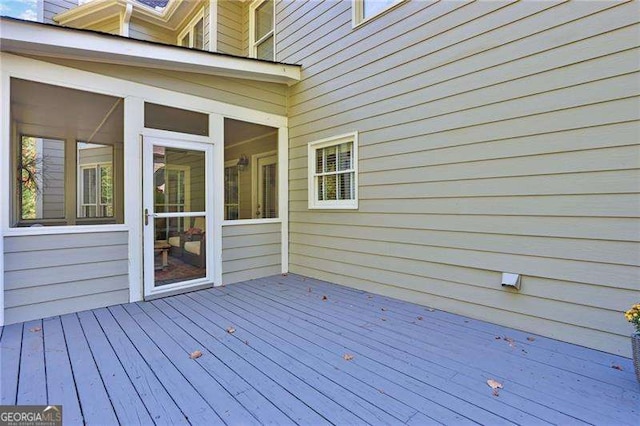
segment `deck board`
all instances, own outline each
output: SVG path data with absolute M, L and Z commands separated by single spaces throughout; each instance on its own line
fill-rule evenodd
M 43 327 L 45 346 L 45 355 L 46 377 L 47 393 L 48 397 L 47 404 L 52 405 L 63 405 L 65 424 L 74 425 L 79 425 L 83 423 L 83 418 L 78 398 L 64 335 L 61 322 L 59 317 L 54 317 L 43 320 Z
M 561 369 L 551 370 L 544 365 L 536 365 L 523 369 L 529 362 L 517 347 L 515 351 L 519 358 L 515 359 L 513 354 L 498 354 L 491 348 L 482 348 L 483 356 L 473 360 L 473 367 L 468 366 L 468 356 L 466 352 L 469 345 L 466 335 L 422 333 L 407 334 L 407 327 L 390 319 L 387 311 L 382 311 L 383 305 L 368 311 L 368 315 L 352 314 L 355 301 L 338 297 L 328 291 L 309 295 L 307 289 L 287 287 L 278 292 L 278 287 L 273 287 L 277 281 L 263 281 L 263 285 L 269 286 L 269 292 L 262 290 L 264 297 L 274 303 L 289 299 L 295 300 L 295 306 L 302 315 L 313 312 L 308 321 L 313 322 L 330 323 L 366 336 L 367 344 L 377 347 L 381 345 L 390 345 L 400 352 L 407 352 L 423 360 L 422 363 L 430 361 L 436 362 L 440 365 L 450 365 L 451 369 L 459 374 L 466 374 L 477 378 L 475 388 L 481 389 L 487 379 L 491 378 L 521 385 L 523 391 L 519 394 L 525 398 L 530 392 L 537 392 L 557 395 L 554 386 L 560 384 L 573 392 L 566 392 L 560 400 L 564 411 L 583 419 L 601 418 L 604 422 L 626 424 L 630 420 L 625 416 L 623 407 L 616 407 L 627 403 L 634 404 L 633 400 L 625 401 L 622 394 L 623 389 L 592 380 L 582 376 L 572 375 Z M 249 286 L 258 292 L 259 284 L 253 281 Z M 598 392 L 604 393 L 600 398 L 587 398 Z M 603 398 L 610 398 L 612 402 L 602 402 Z M 328 299 L 323 301 L 322 296 L 329 294 Z M 369 330 L 371 324 L 376 324 L 375 329 Z M 297 296 L 289 296 L 290 292 L 297 293 Z M 584 383 L 592 385 L 585 388 Z M 608 416 L 601 416 L 604 411 Z M 488 341 L 495 339 L 492 335 Z
M 437 327 L 450 333 L 452 328 L 461 332 L 468 339 L 472 339 L 479 344 L 486 346 L 492 341 L 486 337 L 504 337 L 506 333 L 517 341 L 520 348 L 525 349 L 534 360 L 580 374 L 584 374 L 600 380 L 633 390 L 637 390 L 637 382 L 632 378 L 625 376 L 611 376 L 609 370 L 613 362 L 632 368 L 630 359 L 615 356 L 574 346 L 578 353 L 564 354 L 565 345 L 555 340 L 479 321 L 469 320 L 459 316 L 440 311 L 426 312 L 424 308 L 402 301 L 376 296 L 367 300 L 363 306 L 355 306 L 356 311 L 368 307 L 385 306 L 388 316 L 399 318 L 425 328 Z M 343 300 L 351 298 L 361 298 L 364 292 L 340 286 L 333 286 L 327 287 L 326 283 L 316 281 L 314 287 L 323 288 L 339 296 Z M 508 345 L 497 346 L 493 347 L 508 353 L 513 352 Z M 417 316 L 429 317 L 430 321 L 420 322 L 416 321 Z M 583 350 L 585 355 L 591 355 L 584 359 L 577 354 Z M 529 342 L 526 337 L 534 337 L 535 344 Z
M 183 413 L 132 343 L 107 309 L 103 308 L 93 311 L 97 319 L 118 356 L 129 377 L 146 406 L 155 423 L 168 425 L 187 424 L 184 412 Z
M 309 329 L 310 334 L 317 338 L 321 336 L 323 346 L 329 348 L 335 343 L 339 343 L 344 346 L 333 347 L 333 351 L 347 351 L 357 356 L 355 363 L 364 367 L 372 374 L 380 375 L 408 389 L 413 393 L 432 398 L 445 406 L 450 406 L 454 403 L 458 412 L 465 413 L 473 420 L 489 421 L 495 424 L 504 424 L 509 417 L 501 417 L 509 407 L 502 407 L 502 403 L 486 395 L 471 393 L 467 388 L 450 383 L 450 378 L 455 375 L 456 371 L 443 368 L 438 368 L 434 370 L 415 368 L 416 360 L 407 357 L 398 351 L 393 351 L 382 342 L 371 346 L 363 345 L 360 341 L 368 342 L 368 338 L 356 333 L 351 333 L 343 328 L 332 327 L 322 328 L 330 323 L 323 319 L 319 319 L 315 327 Z M 528 416 L 523 411 L 510 410 L 511 420 L 522 422 L 540 421 L 538 417 Z M 290 318 L 285 322 L 280 322 L 280 326 L 287 327 L 286 323 L 290 323 L 297 327 L 305 327 L 305 323 L 316 323 L 312 318 L 301 318 L 294 320 Z M 283 307 L 288 315 L 296 316 L 295 312 L 290 311 L 288 307 Z M 239 302 L 249 299 L 243 294 L 241 298 L 235 298 Z M 381 384 L 386 394 L 393 390 Z M 340 330 L 339 334 L 333 330 Z
M 174 400 L 185 414 L 186 418 L 192 423 L 203 424 L 208 422 L 214 424 L 222 424 L 222 421 L 213 409 L 176 367 L 171 361 L 131 317 L 122 306 L 109 307 L 109 310 L 120 326 L 126 333 L 137 350 L 148 364 L 166 389 L 170 392 Z
M 220 339 L 233 348 L 235 352 L 254 365 L 261 365 L 264 371 L 271 379 L 275 380 L 288 390 L 295 390 L 296 397 L 302 401 L 314 411 L 330 422 L 336 424 L 364 424 L 361 419 L 343 407 L 337 402 L 325 396 L 321 389 L 316 389 L 305 381 L 306 377 L 300 377 L 289 369 L 298 364 L 296 360 L 287 358 L 266 345 L 261 346 L 259 350 L 253 346 L 258 343 L 249 341 L 253 336 L 240 329 L 232 334 L 222 335 Z M 211 324 L 219 328 L 221 333 L 225 333 L 227 328 L 233 326 L 232 322 L 221 316 L 216 312 L 186 296 L 179 296 L 170 302 L 182 302 L 183 308 L 190 308 L 211 320 Z
M 38 320 L 25 323 L 23 328 L 22 341 L 22 352 L 20 362 L 20 369 L 17 399 L 17 404 L 24 405 L 34 405 L 41 401 L 46 401 L 47 397 L 45 373 L 44 350 L 44 343 L 42 329 L 42 320 Z
M 473 372 L 479 370 L 502 379 L 509 377 L 511 381 L 517 381 L 522 385 L 534 390 L 552 392 L 555 387 L 560 386 L 572 391 L 559 398 L 568 404 L 574 404 L 587 412 L 606 413 L 609 420 L 624 424 L 629 422 L 624 406 L 631 408 L 637 407 L 639 403 L 635 393 L 625 393 L 628 381 L 621 381 L 624 387 L 616 386 L 583 374 L 574 374 L 569 371 L 542 363 L 535 359 L 530 359 L 528 353 L 521 350 L 520 343 L 513 348 L 503 342 L 496 342 L 493 335 L 484 340 L 494 345 L 482 347 L 483 356 L 473 360 Z M 437 354 L 447 354 L 447 359 L 456 359 L 461 363 L 456 369 L 467 368 L 469 361 L 465 347 L 469 342 L 467 334 L 462 339 L 454 333 L 439 332 L 437 336 L 432 333 L 418 333 L 413 336 L 405 332 L 407 327 L 392 321 L 386 310 L 381 312 L 381 307 L 365 312 L 357 312 L 356 301 L 343 298 L 334 300 L 331 296 L 327 301 L 321 301 L 322 294 L 303 298 L 308 289 L 287 287 L 283 294 L 285 299 L 289 291 L 297 292 L 296 306 L 304 306 L 306 311 L 315 307 L 317 315 L 323 315 L 327 304 L 336 303 L 329 311 L 336 321 L 354 320 L 346 321 L 345 328 L 353 327 L 358 320 L 372 322 L 378 321 L 384 317 L 388 321 L 382 321 L 368 337 L 382 344 L 386 342 L 398 341 L 397 349 L 412 352 L 419 356 L 421 352 L 437 350 Z M 263 295 L 275 300 L 279 296 L 272 294 Z M 510 348 L 508 354 L 496 349 Z M 433 359 L 438 355 L 432 352 L 428 359 Z M 373 313 L 369 317 L 365 316 L 366 312 Z M 426 324 L 426 320 L 415 323 Z
M 271 402 L 258 392 L 240 375 L 223 363 L 217 356 L 216 352 L 209 352 L 207 355 L 196 359 L 195 362 L 202 365 L 203 369 L 209 373 L 232 396 L 261 423 L 286 424 L 295 424 L 280 411 Z M 202 344 L 174 322 L 164 315 L 160 309 L 153 304 L 143 303 L 138 305 L 154 322 L 164 329 L 187 354 L 201 348 Z M 193 325 L 188 330 L 193 330 Z
M 0 404 L 5 405 L 16 405 L 19 374 L 20 357 L 21 353 L 23 323 L 19 324 L 14 324 L 3 327 L 3 331 L 0 340 Z
M 75 383 L 79 398 L 80 405 L 85 423 L 106 424 L 104 423 L 114 424 L 119 422 L 106 390 L 103 381 L 85 337 L 83 330 L 76 314 L 68 314 L 60 317 L 66 338 L 67 346 Z
M 119 421 L 124 424 L 153 424 L 151 417 L 126 372 L 120 363 L 119 358 L 109 343 L 92 312 L 86 311 L 77 314 L 98 367 L 110 400 Z
M 327 362 L 330 358 L 324 357 L 321 348 L 317 347 L 307 352 L 294 345 L 298 342 L 297 336 L 290 334 L 280 339 L 275 333 L 284 333 L 284 329 L 279 330 L 275 327 L 270 327 L 266 321 L 261 321 L 262 327 L 258 327 L 242 317 L 242 313 L 237 315 L 222 305 L 213 305 L 215 310 L 226 318 L 237 327 L 251 336 L 248 341 L 250 345 L 262 351 L 268 345 L 275 349 L 278 358 L 284 357 L 296 361 L 285 365 L 288 369 L 299 377 L 305 377 L 308 384 L 319 389 L 323 389 L 323 393 L 334 400 L 340 400 L 343 406 L 349 407 L 354 413 L 364 420 L 371 423 L 407 421 L 416 411 L 409 406 L 398 402 L 380 393 L 376 388 L 358 380 L 354 377 L 339 370 L 336 363 L 331 361 Z M 201 295 L 189 295 L 195 299 Z M 333 355 L 337 361 L 342 357 Z M 309 354 L 315 353 L 319 355 L 314 357 Z M 392 412 L 396 417 L 391 416 L 388 412 Z M 200 299 L 207 304 L 206 299 Z M 379 408 L 384 406 L 385 410 Z
M 234 352 L 233 348 L 238 346 L 233 344 L 226 345 L 222 338 L 224 330 L 217 330 L 218 326 L 207 318 L 175 299 L 155 301 L 165 312 L 171 312 L 174 316 L 174 321 L 184 327 L 190 328 L 193 334 L 208 351 L 217 355 L 228 365 L 242 374 L 244 378 L 250 382 L 254 388 L 264 395 L 285 414 L 296 423 L 313 424 L 327 424 L 326 420 L 304 403 L 284 386 L 286 384 L 273 379 L 260 368 L 260 364 L 254 365 L 240 353 Z
M 490 424 L 632 424 L 640 415 L 640 385 L 636 382 L 630 360 L 528 333 L 297 275 L 281 275 L 144 302 L 121 305 L 0 327 L 0 403 L 62 404 L 65 424 L 306 424 Z M 489 377 L 501 381 L 505 386 L 496 397 L 485 382 Z M 190 352 L 201 350 L 201 358 L 189 359 Z M 346 352 L 355 356 L 352 360 L 342 359 Z M 511 346 L 505 337 L 514 339 Z
M 163 330 L 161 326 L 155 322 L 144 313 L 137 304 L 128 304 L 123 307 L 156 344 L 165 355 L 200 394 L 215 411 L 222 421 L 228 424 L 257 424 L 256 419 L 249 413 L 242 406 L 215 378 L 215 372 L 210 372 L 199 363 L 189 358 L 190 351 L 180 348 L 178 342 Z

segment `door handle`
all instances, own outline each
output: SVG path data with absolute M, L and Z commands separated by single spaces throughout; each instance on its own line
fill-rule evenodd
M 156 214 L 151 213 L 150 215 L 148 208 L 145 208 L 144 211 L 143 215 L 145 227 L 146 226 L 149 224 L 149 218 L 150 216 L 155 218 L 156 216 Z

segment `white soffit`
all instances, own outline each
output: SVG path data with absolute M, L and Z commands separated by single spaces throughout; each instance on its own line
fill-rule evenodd
M 251 59 L 132 39 L 113 35 L 7 18 L 0 18 L 0 50 L 6 52 L 115 64 L 153 68 L 181 72 L 189 72 L 287 84 L 292 85 L 300 80 L 300 66 Z

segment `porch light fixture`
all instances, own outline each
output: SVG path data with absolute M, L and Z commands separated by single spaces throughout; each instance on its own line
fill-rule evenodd
M 240 171 L 244 171 L 247 166 L 249 165 L 249 161 L 248 157 L 244 154 L 242 154 L 238 160 L 237 166 Z

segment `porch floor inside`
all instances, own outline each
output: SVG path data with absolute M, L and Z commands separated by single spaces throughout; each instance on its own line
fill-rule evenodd
M 509 424 L 636 424 L 640 414 L 640 387 L 635 378 L 631 360 L 563 342 L 293 274 L 262 279 L 145 302 L 121 305 L 5 326 L 1 331 L 1 404 L 62 404 L 64 424 L 398 424 Z M 487 380 L 503 386 L 492 390 Z

